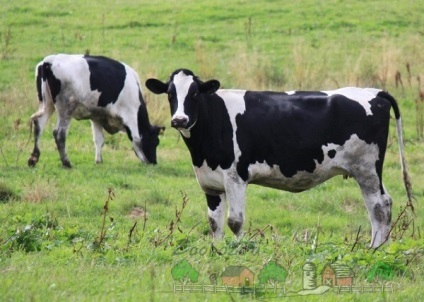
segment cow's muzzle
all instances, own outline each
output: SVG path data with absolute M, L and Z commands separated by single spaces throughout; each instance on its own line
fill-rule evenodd
M 176 129 L 182 128 L 186 128 L 188 123 L 188 119 L 185 117 L 176 117 L 171 120 L 171 126 L 174 128 L 178 128 Z

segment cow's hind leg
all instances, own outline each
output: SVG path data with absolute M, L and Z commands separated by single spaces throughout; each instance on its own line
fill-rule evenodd
M 54 129 L 53 134 L 59 152 L 63 167 L 67 168 L 71 168 L 71 165 L 66 152 L 66 138 L 71 119 L 70 115 L 65 117 L 63 116 L 58 116 L 57 126 L 55 130 Z
M 102 147 L 104 143 L 104 137 L 103 130 L 102 126 L 98 123 L 91 120 L 92 131 L 93 135 L 93 139 L 95 147 L 95 162 L 97 163 L 101 163 L 103 162 L 101 152 Z
M 216 195 L 212 195 L 206 194 L 207 203 L 208 207 L 208 211 L 209 223 L 211 228 L 212 234 L 214 239 L 222 239 L 224 234 L 225 209 L 226 205 L 226 200 L 225 194 Z
M 374 174 L 362 175 L 362 177 L 356 178 L 360 186 L 368 213 L 372 228 L 371 247 L 375 248 L 386 242 L 389 238 L 391 219 L 392 199 L 385 189 L 376 173 Z
M 33 168 L 37 163 L 39 159 L 41 153 L 39 147 L 39 139 L 42 133 L 49 118 L 52 114 L 54 112 L 54 108 L 53 104 L 49 102 L 44 102 L 46 103 L 41 103 L 39 111 L 31 116 L 31 122 L 33 127 L 34 135 L 34 148 L 28 161 L 28 165 Z

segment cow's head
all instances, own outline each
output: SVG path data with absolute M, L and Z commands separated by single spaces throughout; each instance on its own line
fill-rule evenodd
M 170 104 L 171 114 L 171 126 L 182 131 L 188 130 L 197 122 L 198 108 L 198 104 L 202 97 L 202 94 L 212 94 L 216 92 L 221 84 L 216 80 L 210 80 L 206 82 L 202 82 L 198 77 L 194 75 L 192 71 L 185 69 L 178 69 L 172 73 L 168 82 L 164 83 L 157 79 L 148 79 L 146 82 L 146 87 L 155 94 L 167 93 Z

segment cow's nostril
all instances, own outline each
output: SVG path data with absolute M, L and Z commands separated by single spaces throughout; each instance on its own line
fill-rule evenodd
M 186 118 L 173 118 L 171 122 L 171 126 L 175 128 L 184 128 L 186 127 L 188 123 L 188 119 Z

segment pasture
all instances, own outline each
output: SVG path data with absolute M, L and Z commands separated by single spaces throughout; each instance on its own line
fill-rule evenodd
M 302 269 L 306 262 L 313 262 L 320 273 L 327 263 L 339 262 L 348 265 L 355 274 L 355 285 L 390 285 L 394 290 L 388 293 L 328 293 L 308 296 L 312 300 L 352 300 L 379 301 L 418 300 L 424 296 L 424 224 L 423 220 L 424 122 L 424 9 L 420 1 L 325 1 L 303 0 L 283 4 L 278 1 L 148 1 L 30 1 L 4 1 L 0 6 L 0 242 L 0 301 L 162 301 L 222 301 L 284 299 L 276 294 L 202 293 L 172 292 L 174 278 L 170 271 L 185 259 L 198 273 L 196 284 L 209 284 L 229 266 L 246 266 L 257 275 L 271 259 L 286 269 L 285 293 L 302 291 Z M 408 207 L 403 213 L 407 200 L 400 167 L 395 124 L 391 124 L 383 177 L 386 188 L 394 200 L 392 241 L 376 250 L 368 248 L 370 229 L 367 215 L 359 188 L 353 180 L 337 177 L 307 192 L 294 194 L 252 185 L 248 187 L 246 212 L 245 237 L 236 242 L 227 226 L 225 240 L 211 245 L 205 197 L 194 176 L 188 151 L 177 131 L 171 128 L 168 104 L 165 96 L 154 95 L 142 86 L 152 123 L 167 126 L 158 148 L 158 166 L 145 166 L 138 161 L 125 134 L 107 135 L 103 153 L 104 164 L 96 165 L 89 121 L 72 121 L 67 141 L 68 155 L 73 165 L 72 169 L 62 169 L 52 134 L 55 124 L 55 115 L 49 122 L 40 140 L 41 156 L 37 168 L 28 168 L 27 161 L 33 146 L 29 118 L 38 108 L 34 77 L 34 66 L 46 55 L 56 53 L 87 53 L 105 55 L 129 64 L 139 73 L 142 83 L 151 76 L 165 80 L 172 71 L 181 67 L 189 68 L 204 79 L 218 78 L 224 88 L 265 89 L 269 90 L 320 89 L 326 90 L 344 86 L 353 86 L 385 88 L 397 98 L 403 118 L 406 158 L 413 188 L 415 216 Z M 370 280 L 370 273 L 378 261 L 387 264 L 392 275 Z M 289 299 L 302 300 L 293 294 Z

